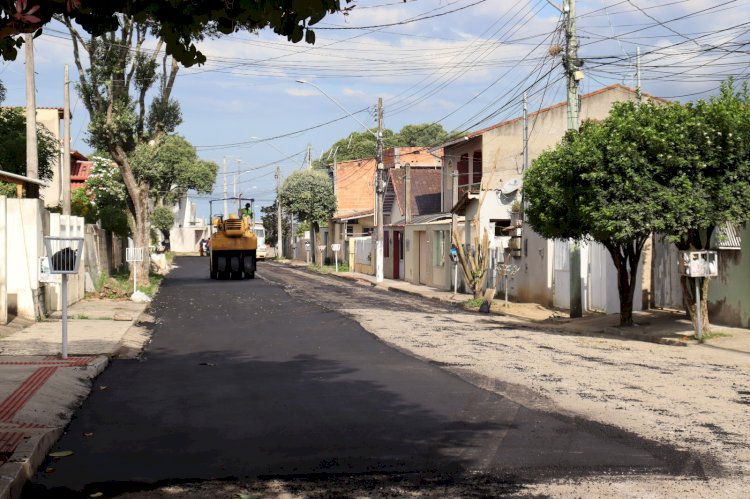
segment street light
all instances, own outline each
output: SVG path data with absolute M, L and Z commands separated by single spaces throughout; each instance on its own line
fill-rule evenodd
M 372 132 L 372 130 L 336 100 L 315 84 L 306 80 L 298 79 L 297 82 L 303 84 L 308 84 L 314 87 L 346 113 L 350 117 L 356 121 L 366 130 L 375 136 L 376 140 L 376 152 L 377 174 L 376 186 L 377 200 L 376 225 L 377 229 L 375 271 L 376 282 L 382 282 L 384 262 L 383 245 L 384 234 L 383 229 L 383 207 L 385 188 L 383 157 L 382 122 L 382 98 L 378 98 L 378 113 L 377 111 L 378 124 L 377 133 Z

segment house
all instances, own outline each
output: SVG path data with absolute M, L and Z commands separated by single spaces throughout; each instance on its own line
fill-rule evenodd
M 330 244 L 339 244 L 341 249 L 340 253 L 341 259 L 348 262 L 350 270 L 374 274 L 374 265 L 370 235 L 375 231 L 375 187 L 376 162 L 374 158 L 335 161 L 331 171 L 337 207 L 328 225 L 327 240 Z M 325 254 L 330 257 L 329 250 Z
M 427 229 L 420 225 L 439 219 L 451 219 L 450 214 L 435 215 L 441 212 L 441 163 L 438 154 L 431 153 L 426 147 L 404 147 L 390 149 L 384 155 L 384 161 L 388 174 L 383 210 L 384 214 L 384 277 L 392 279 L 404 279 L 411 282 L 433 285 L 429 254 L 432 240 L 426 234 Z M 422 230 L 416 230 L 415 226 L 420 226 Z
M 209 228 L 205 220 L 201 218 L 196 218 L 196 212 L 197 208 L 196 203 L 192 202 L 188 194 L 185 194 L 176 202 L 172 208 L 175 220 L 173 226 L 170 230 L 170 246 L 172 251 L 180 253 L 185 253 L 198 252 L 198 246 L 201 239 L 209 237 Z
M 81 187 L 84 187 L 87 180 L 91 174 L 94 164 L 92 161 L 88 161 L 87 157 L 77 151 L 71 151 L 71 158 L 70 165 L 71 163 L 70 185 L 71 191 Z
M 442 187 L 444 193 L 442 211 L 451 211 L 464 217 L 464 244 L 471 249 L 485 231 L 490 238 L 493 261 L 497 263 L 507 262 L 520 268 L 510 281 L 509 290 L 518 300 L 565 308 L 569 307 L 570 272 L 568 261 L 568 242 L 547 240 L 534 233 L 522 218 L 522 191 L 524 138 L 524 119 L 519 117 L 469 134 L 444 145 Z M 599 243 L 587 244 L 581 251 L 583 291 L 583 309 L 616 312 L 619 308 L 615 269 L 606 250 Z M 528 153 L 531 160 L 560 141 L 567 128 L 567 110 L 565 101 L 529 114 L 528 119 L 529 136 Z M 637 97 L 635 89 L 616 84 L 580 96 L 580 120 L 606 118 L 613 104 L 620 101 L 635 101 Z M 640 284 L 635 294 L 634 307 L 638 309 L 648 304 L 641 295 L 650 293 L 650 272 L 641 272 L 638 277 Z M 649 263 L 651 247 L 644 247 L 644 259 Z M 657 99 L 645 94 L 645 99 Z

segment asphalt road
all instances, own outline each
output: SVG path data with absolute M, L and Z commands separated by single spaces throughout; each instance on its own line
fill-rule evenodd
M 578 419 L 536 411 L 479 388 L 431 364 L 392 349 L 341 314 L 297 298 L 281 286 L 263 279 L 287 271 L 260 262 L 256 280 L 243 281 L 209 281 L 206 258 L 182 257 L 166 279 L 152 307 L 157 322 L 153 340 L 140 360 L 116 360 L 96 381 L 94 389 L 54 450 L 74 450 L 74 455 L 44 463 L 25 490 L 25 497 L 64 496 L 104 492 L 105 496 L 160 484 L 223 479 L 266 479 L 270 477 L 403 476 L 458 481 L 479 476 L 505 486 L 564 477 L 614 473 L 700 474 L 700 463 L 686 453 L 649 442 L 619 430 Z M 296 277 L 295 288 L 305 288 L 304 278 Z M 381 300 L 382 314 L 388 314 L 387 300 Z

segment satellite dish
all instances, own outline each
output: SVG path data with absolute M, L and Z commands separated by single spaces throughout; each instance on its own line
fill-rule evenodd
M 521 179 L 513 179 L 503 184 L 501 188 L 501 194 L 507 195 L 516 191 L 520 188 L 521 184 Z

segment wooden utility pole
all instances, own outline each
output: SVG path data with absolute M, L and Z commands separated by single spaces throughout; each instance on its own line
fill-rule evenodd
M 61 180 L 62 184 L 62 211 L 63 215 L 71 215 L 71 185 L 70 181 L 71 169 L 71 154 L 70 147 L 71 143 L 70 128 L 70 122 L 71 118 L 70 114 L 69 73 L 69 67 L 66 63 L 64 67 L 64 127 L 63 150 L 63 159 Z
M 36 122 L 35 83 L 33 41 L 33 34 L 24 34 L 25 52 L 26 99 L 26 161 L 27 165 L 26 174 L 28 178 L 39 180 Z M 38 198 L 38 185 L 29 182 L 27 189 L 27 197 Z
M 383 215 L 383 208 L 385 189 L 385 171 L 383 161 L 383 121 L 382 98 L 378 98 L 377 119 L 378 126 L 376 138 L 376 166 L 377 170 L 376 179 L 377 206 L 376 215 L 377 236 L 376 243 L 376 282 L 383 282 L 384 253 L 383 242 L 384 238 Z

